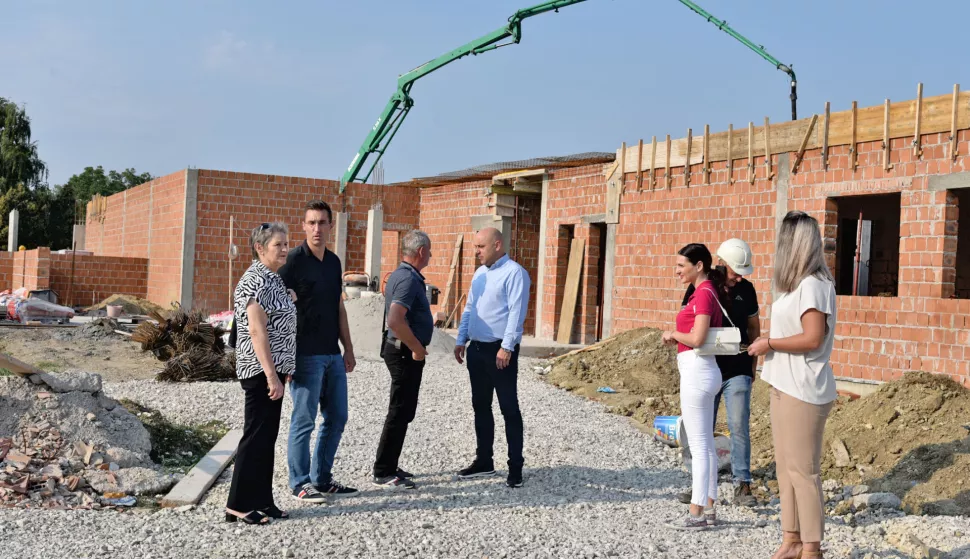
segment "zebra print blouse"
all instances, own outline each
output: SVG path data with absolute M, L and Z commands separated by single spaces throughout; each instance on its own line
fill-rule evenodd
M 234 315 L 237 328 L 236 355 L 236 375 L 241 380 L 251 378 L 265 373 L 256 356 L 249 330 L 248 315 L 245 309 L 251 300 L 255 300 L 266 313 L 268 317 L 267 329 L 272 358 L 279 375 L 293 375 L 295 367 L 297 310 L 288 294 L 282 278 L 259 261 L 255 259 L 237 284 L 234 294 Z

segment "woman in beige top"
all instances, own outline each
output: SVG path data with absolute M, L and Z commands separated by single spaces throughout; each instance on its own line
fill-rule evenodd
M 793 211 L 786 214 L 778 233 L 774 275 L 774 301 L 771 307 L 770 336 L 757 339 L 749 348 L 749 355 L 766 357 L 761 378 L 771 385 L 770 412 L 781 506 L 782 544 L 771 559 L 803 558 L 810 559 L 822 557 L 820 547 L 824 529 L 824 508 L 820 472 L 822 438 L 827 417 L 836 397 L 835 380 L 829 361 L 834 342 L 836 319 L 836 295 L 832 276 L 825 262 L 818 221 L 803 212 Z

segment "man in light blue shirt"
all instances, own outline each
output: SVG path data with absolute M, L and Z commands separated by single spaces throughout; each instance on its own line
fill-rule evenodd
M 470 466 L 459 471 L 458 478 L 465 479 L 495 475 L 493 459 L 494 419 L 492 413 L 492 393 L 496 393 L 505 422 L 509 456 L 507 485 L 514 488 L 522 486 L 523 450 L 523 422 L 517 398 L 517 370 L 519 350 L 528 303 L 531 282 L 526 270 L 506 255 L 502 234 L 496 228 L 484 228 L 476 234 L 474 242 L 476 256 L 482 264 L 475 273 L 460 323 L 455 354 L 458 363 L 464 363 L 466 347 L 468 343 L 468 361 L 477 444 L 476 457 Z

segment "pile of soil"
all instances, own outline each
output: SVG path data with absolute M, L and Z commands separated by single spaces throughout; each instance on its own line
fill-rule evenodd
M 604 403 L 615 413 L 632 417 L 643 424 L 652 425 L 655 415 L 679 415 L 679 376 L 676 360 L 676 348 L 662 344 L 662 331 L 654 328 L 641 328 L 621 333 L 602 342 L 596 346 L 570 353 L 554 359 L 546 380 L 554 385 Z M 597 392 L 601 388 L 613 389 L 613 393 Z
M 129 315 L 148 315 L 153 312 L 158 313 L 166 312 L 164 308 L 152 302 L 132 295 L 114 294 L 97 304 L 83 309 L 87 313 L 96 313 L 100 311 L 106 311 L 107 305 L 121 305 L 123 308 L 123 313 Z
M 356 358 L 374 361 L 383 361 L 380 355 L 385 299 L 381 294 L 370 296 L 346 299 L 344 303 Z M 427 348 L 430 355 L 446 357 L 453 354 L 456 342 L 454 338 L 439 328 L 435 328 L 431 344 Z
M 912 371 L 865 397 L 852 400 L 840 395 L 826 425 L 821 478 L 835 480 L 841 485 L 867 484 L 870 491 L 895 493 L 902 500 L 904 510 L 916 514 L 970 515 L 970 391 L 944 376 Z M 648 432 L 656 415 L 679 415 L 679 379 L 674 348 L 662 344 L 660 331 L 649 327 L 623 332 L 596 345 L 553 359 L 545 378 L 552 384 L 606 404 L 612 412 L 632 417 Z M 758 378 L 753 385 L 750 421 L 752 474 L 770 488 L 776 489 L 774 457 L 769 408 L 769 385 Z M 724 405 L 720 406 L 717 431 L 728 432 Z M 849 454 L 837 462 L 833 442 Z M 615 393 L 597 392 L 609 386 Z

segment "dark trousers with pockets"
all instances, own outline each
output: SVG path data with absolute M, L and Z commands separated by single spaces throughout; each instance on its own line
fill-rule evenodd
M 238 446 L 227 505 L 229 509 L 244 513 L 269 507 L 274 504 L 272 488 L 275 453 L 275 446 L 279 430 L 283 398 L 273 401 L 269 397 L 267 376 L 262 374 L 240 381 L 245 394 L 243 435 Z M 285 377 L 280 377 L 281 382 L 285 382 Z
M 396 476 L 399 461 L 409 424 L 415 416 L 423 370 L 426 361 L 415 361 L 410 350 L 402 343 L 398 349 L 393 344 L 385 342 L 383 357 L 391 377 L 389 406 L 379 444 L 374 469 L 374 477 Z
M 504 416 L 509 459 L 508 464 L 510 468 L 521 468 L 524 462 L 523 455 L 524 433 L 523 422 L 517 397 L 517 379 L 519 348 L 517 345 L 506 368 L 499 370 L 496 364 L 496 356 L 501 347 L 501 341 L 489 343 L 472 341 L 467 351 L 467 362 L 470 378 L 477 445 L 476 456 L 479 461 L 488 464 L 493 464 L 494 419 L 492 409 L 492 397 L 494 392 L 497 396 L 501 412 Z

